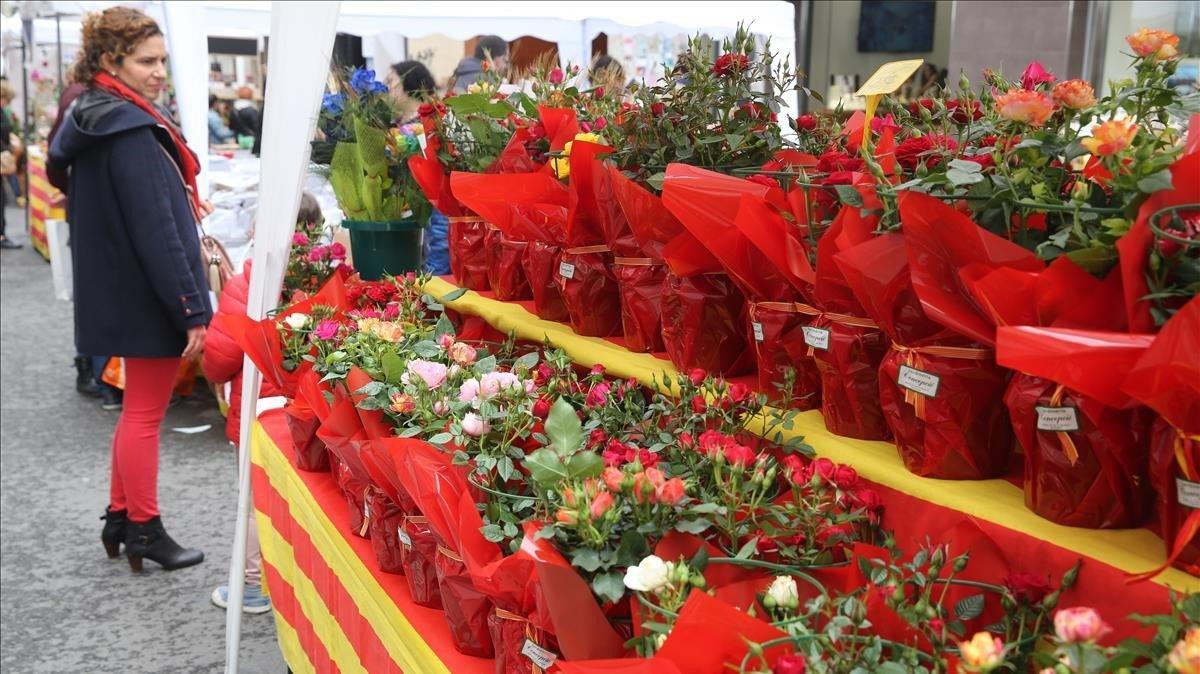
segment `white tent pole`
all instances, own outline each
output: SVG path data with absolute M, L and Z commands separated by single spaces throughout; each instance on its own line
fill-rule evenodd
M 253 267 L 247 301 L 247 315 L 257 320 L 277 306 L 309 158 L 310 141 L 318 114 L 333 45 L 340 3 L 336 1 L 313 2 L 277 2 L 273 4 L 262 142 L 259 206 L 254 239 Z M 250 510 L 250 434 L 256 411 L 261 375 L 248 358 L 244 358 L 239 455 L 239 494 L 234 546 L 231 555 L 226 633 L 226 673 L 237 674 L 246 551 L 247 521 Z
M 202 170 L 197 177 L 200 196 L 206 200 L 209 196 L 207 112 L 208 108 L 208 49 L 204 3 L 164 2 L 166 30 L 172 74 L 183 132 L 193 150 L 197 153 Z

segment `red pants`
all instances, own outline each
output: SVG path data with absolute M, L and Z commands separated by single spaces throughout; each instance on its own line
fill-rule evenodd
M 159 515 L 157 497 L 159 430 L 166 413 L 180 364 L 180 358 L 124 358 L 125 385 L 122 412 L 113 436 L 110 506 L 113 510 L 127 509 L 129 519 L 134 522 L 145 522 Z

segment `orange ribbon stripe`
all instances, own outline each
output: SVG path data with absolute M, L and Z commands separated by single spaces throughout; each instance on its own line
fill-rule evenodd
M 541 646 L 537 637 L 537 631 L 529 619 L 520 615 L 496 607 L 495 614 L 499 619 L 525 623 L 525 632 L 526 638 L 536 645 Z M 544 674 L 544 670 L 535 663 L 531 661 L 531 674 Z
M 1174 543 L 1164 563 L 1158 567 L 1139 574 L 1132 575 L 1126 579 L 1126 585 L 1148 580 L 1156 576 L 1174 564 L 1184 550 L 1200 533 L 1200 509 L 1192 509 L 1176 536 Z M 1189 442 L 1200 443 L 1200 434 L 1188 434 L 1180 429 L 1173 427 L 1176 435 L 1173 445 L 1174 452 L 1182 477 L 1193 482 L 1200 482 L 1200 468 L 1189 459 L 1187 448 Z M 1194 575 L 1200 575 L 1200 568 L 1193 565 L 1183 570 Z M 1164 530 L 1163 535 L 1168 535 Z
M 906 357 L 905 364 L 910 368 L 921 371 L 925 371 L 925 356 L 934 357 L 975 360 L 989 360 L 992 356 L 992 350 L 984 348 L 966 347 L 932 346 L 908 347 L 892 342 L 891 348 Z M 918 419 L 925 420 L 925 395 L 903 386 L 904 390 L 904 398 L 906 403 L 912 406 Z
M 477 216 L 458 216 L 447 218 L 448 223 L 481 223 L 486 222 L 484 218 Z
M 564 250 L 564 254 L 579 255 L 593 253 L 600 253 L 611 252 L 611 249 L 606 245 L 592 245 L 572 248 Z
M 663 263 L 652 258 L 640 257 L 636 258 L 624 257 L 614 257 L 613 264 L 623 266 L 659 266 Z
M 1076 465 L 1079 455 L 1076 445 L 1068 432 L 1064 431 L 1057 431 L 1056 433 L 1065 454 L 1072 466 Z M 1059 407 L 1066 390 L 1064 386 L 1059 384 L 1052 395 L 1049 402 L 1052 407 Z

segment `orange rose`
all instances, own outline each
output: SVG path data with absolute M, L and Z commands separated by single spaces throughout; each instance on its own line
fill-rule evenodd
M 1021 89 L 1015 89 L 1007 93 L 998 95 L 995 100 L 996 111 L 1003 118 L 1037 127 L 1042 126 L 1054 111 L 1054 103 L 1047 94 Z
M 1133 34 L 1126 37 L 1126 41 L 1137 55 L 1144 58 L 1152 57 L 1163 60 L 1173 58 L 1178 55 L 1179 36 L 1166 31 L 1154 29 L 1142 28 Z
M 613 495 L 605 490 L 596 495 L 592 501 L 589 509 L 589 513 L 592 519 L 599 519 L 612 507 L 614 500 Z
M 578 514 L 574 511 L 563 509 L 558 509 L 556 513 L 556 522 L 569 526 L 575 526 L 578 522 Z
M 1074 79 L 1061 82 L 1053 88 L 1053 98 L 1056 103 L 1070 109 L 1079 110 L 1092 106 L 1096 101 L 1092 84 L 1080 79 Z
M 660 486 L 656 488 L 656 495 L 658 500 L 662 503 L 668 505 L 676 505 L 683 499 L 686 494 L 685 484 L 681 478 L 676 477 L 668 480 Z
M 1093 156 L 1107 156 L 1115 154 L 1129 147 L 1137 131 L 1137 126 L 1130 120 L 1112 120 L 1103 123 L 1094 128 L 1090 138 L 1085 138 L 1080 141 Z

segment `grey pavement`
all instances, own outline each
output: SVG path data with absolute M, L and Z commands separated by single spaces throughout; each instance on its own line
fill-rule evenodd
M 160 507 L 168 531 L 182 544 L 204 550 L 207 559 L 199 566 L 167 573 L 150 561 L 144 574 L 132 574 L 124 557 L 108 561 L 99 539 L 108 490 L 110 438 L 118 413 L 102 411 L 97 401 L 79 396 L 74 390 L 72 306 L 53 297 L 50 267 L 27 243 L 21 210 L 9 208 L 8 231 L 13 240 L 26 243 L 24 250 L 0 250 L 0 673 L 170 673 L 223 671 L 225 642 L 225 613 L 210 603 L 211 590 L 226 581 L 236 509 L 236 464 L 223 432 L 224 421 L 210 398 L 184 400 L 169 411 L 162 434 L 159 483 Z M 287 670 L 278 649 L 272 615 L 244 615 L 240 670 L 249 674 L 282 674 Z M 187 436 L 169 429 L 212 424 L 207 432 Z

